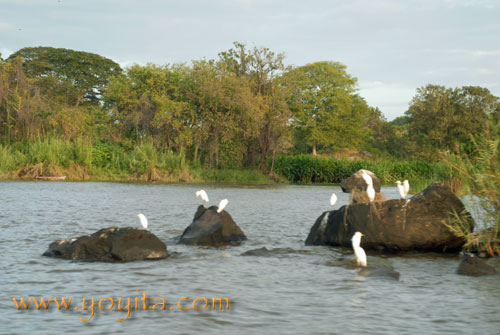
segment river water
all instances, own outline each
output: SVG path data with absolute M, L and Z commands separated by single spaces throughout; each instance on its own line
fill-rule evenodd
M 460 256 L 418 253 L 399 255 L 377 255 L 368 253 L 368 263 L 389 262 L 401 274 L 399 282 L 388 278 L 359 277 L 356 269 L 328 266 L 328 262 L 344 256 L 351 257 L 352 250 L 327 247 L 305 247 L 304 242 L 316 218 L 325 210 L 330 210 L 329 200 L 332 190 L 339 196 L 335 209 L 347 203 L 349 197 L 336 186 L 286 186 L 259 188 L 225 187 L 218 185 L 159 185 L 116 183 L 30 182 L 0 182 L 0 334 L 59 333 L 84 334 L 142 334 L 151 333 L 186 334 L 436 334 L 500 334 L 500 284 L 497 276 L 474 278 L 456 275 Z M 58 239 L 90 234 L 104 227 L 140 226 L 136 213 L 144 213 L 149 219 L 149 229 L 167 244 L 168 251 L 176 256 L 158 261 L 142 261 L 115 264 L 78 262 L 41 256 L 51 242 Z M 226 209 L 249 238 L 240 247 L 211 248 L 176 245 L 174 240 L 191 222 L 199 202 L 193 193 L 202 187 L 206 190 L 213 205 L 225 197 L 231 200 Z M 52 304 L 50 310 L 17 310 L 12 297 L 73 297 L 70 311 L 59 311 Z M 181 307 L 187 309 L 195 297 L 230 298 L 229 310 L 211 310 L 212 304 L 205 310 L 179 310 L 177 301 L 184 296 L 192 299 L 181 300 Z M 278 254 L 267 257 L 239 256 L 244 251 L 264 247 L 269 248 L 291 248 L 302 252 Z M 145 293 L 153 299 L 165 298 L 166 310 L 144 310 L 140 299 L 136 311 L 134 301 Z M 97 302 L 105 297 L 117 300 L 109 312 L 98 309 Z M 123 310 L 128 298 L 132 301 L 130 315 L 126 321 L 127 311 L 117 311 L 118 297 L 123 297 Z M 397 198 L 397 188 L 390 187 L 381 189 L 389 198 Z M 95 297 L 95 315 L 91 317 L 90 300 Z M 111 305 L 110 299 L 102 299 L 103 310 Z M 87 298 L 86 311 L 81 308 L 83 298 Z

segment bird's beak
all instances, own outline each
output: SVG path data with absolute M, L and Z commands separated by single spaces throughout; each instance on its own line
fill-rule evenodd
M 361 236 L 365 236 L 365 234 L 361 233 Z
M 139 214 L 135 215 L 138 216 L 139 216 Z

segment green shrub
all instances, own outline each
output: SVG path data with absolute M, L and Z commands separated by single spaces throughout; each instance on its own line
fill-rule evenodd
M 421 161 L 394 162 L 388 161 L 350 161 L 342 159 L 328 158 L 320 158 L 307 155 L 299 155 L 295 156 L 280 156 L 275 159 L 275 171 L 293 183 L 340 183 L 340 181 L 348 177 L 360 169 L 366 169 L 371 171 L 377 175 L 383 184 L 391 184 L 398 180 L 408 179 L 421 180 L 423 179 L 428 180 L 449 179 L 453 176 L 452 169 L 443 163 L 433 163 Z

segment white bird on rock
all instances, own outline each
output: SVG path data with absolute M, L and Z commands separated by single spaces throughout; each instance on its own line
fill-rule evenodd
M 209 199 L 207 194 L 204 190 L 200 190 L 196 192 L 196 198 L 202 197 L 201 198 L 202 200 L 206 202 L 209 202 Z
M 365 181 L 367 185 L 372 185 L 373 187 L 373 181 L 371 177 L 368 173 L 364 172 L 362 173 L 362 177 Z
M 368 197 L 371 203 L 372 202 L 375 200 L 375 191 L 372 185 L 371 184 L 367 186 L 366 192 Z
M 408 180 L 405 180 L 402 184 L 400 180 L 396 181 L 398 191 L 402 199 L 405 199 L 408 194 L 409 190 L 409 184 Z
M 410 189 L 409 181 L 408 180 L 404 180 L 403 184 L 405 193 L 405 198 L 408 194 Z
M 148 225 L 148 221 L 146 217 L 144 216 L 146 215 L 141 214 L 137 214 L 138 219 L 139 217 L 140 222 L 144 229 L 147 229 Z
M 362 175 L 362 177 L 365 181 L 367 185 L 366 191 L 368 197 L 371 203 L 372 202 L 375 200 L 375 191 L 373 187 L 373 181 L 370 175 L 365 172 L 363 172 Z
M 224 199 L 220 201 L 218 208 L 217 213 L 221 213 L 222 212 L 229 202 L 229 200 L 228 199 Z
M 366 267 L 367 265 L 367 257 L 365 252 L 363 248 L 360 247 L 361 236 L 365 236 L 361 233 L 357 231 L 353 236 L 351 240 L 352 242 L 352 246 L 356 257 L 357 265 L 362 267 Z
M 337 201 L 337 197 L 335 193 L 333 193 L 330 199 L 330 205 L 333 206 L 334 206 Z

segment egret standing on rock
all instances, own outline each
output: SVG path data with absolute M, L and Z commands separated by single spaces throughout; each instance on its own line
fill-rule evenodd
M 404 187 L 401 182 L 402 181 L 397 180 L 396 182 L 398 190 L 399 193 L 401 198 L 404 199 L 405 199 L 405 196 Z
M 224 199 L 220 201 L 218 208 L 217 213 L 221 213 L 222 212 L 229 202 L 229 200 L 228 199 Z
M 365 181 L 367 185 L 372 185 L 373 187 L 373 181 L 370 175 L 365 172 L 363 172 L 362 175 L 362 177 Z
M 398 191 L 402 199 L 405 199 L 409 191 L 409 184 L 408 180 L 405 180 L 402 184 L 400 180 L 396 181 Z
M 148 221 L 146 217 L 144 216 L 146 215 L 140 214 L 135 215 L 139 218 L 140 222 L 144 229 L 147 229 L 148 225 Z
M 367 265 L 367 257 L 365 252 L 363 248 L 360 247 L 361 236 L 365 236 L 361 233 L 357 231 L 353 236 L 351 240 L 352 242 L 352 246 L 356 257 L 357 265 L 362 267 L 366 267 Z
M 335 193 L 333 193 L 330 199 L 330 205 L 333 206 L 334 206 L 337 201 L 337 197 Z
M 204 190 L 200 190 L 196 192 L 196 198 L 201 197 L 202 200 L 206 202 L 209 202 L 209 199 L 207 194 Z
M 368 185 L 366 190 L 368 198 L 369 198 L 370 202 L 373 202 L 375 199 L 375 191 L 372 185 L 370 185 L 372 184 Z
M 370 202 L 373 202 L 375 198 L 375 191 L 373 187 L 373 181 L 370 175 L 365 172 L 363 172 L 362 177 L 365 181 L 367 185 L 366 191 L 367 193 L 368 199 L 369 197 Z
M 405 197 L 408 195 L 410 187 L 409 185 L 409 181 L 408 180 L 404 180 L 403 185 L 404 187 Z

